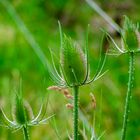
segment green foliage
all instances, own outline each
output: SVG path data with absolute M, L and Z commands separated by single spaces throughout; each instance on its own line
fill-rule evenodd
M 110 25 L 105 23 L 103 18 L 102 18 L 89 7 L 86 2 L 80 0 L 75 2 L 75 0 L 59 2 L 59 0 L 51 1 L 53 0 L 22 0 L 8 0 L 13 6 L 32 34 L 34 38 L 38 43 L 40 48 L 44 51 L 46 56 L 50 59 L 48 54 L 49 54 L 47 47 L 51 47 L 58 55 L 59 45 L 59 40 L 57 20 L 59 19 L 67 36 L 70 36 L 82 44 L 84 39 L 83 33 L 87 24 L 91 25 L 89 32 L 90 36 L 89 39 L 89 54 L 90 56 L 89 60 L 91 63 L 90 68 L 90 72 L 94 73 L 98 63 L 97 60 L 98 56 L 99 44 L 101 41 L 101 33 L 98 29 L 103 26 L 106 29 L 110 29 Z M 33 108 L 34 113 L 38 112 L 39 99 L 46 96 L 46 87 L 51 84 L 50 80 L 46 71 L 37 56 L 33 52 L 25 38 L 9 14 L 4 6 L 0 3 L 0 79 L 0 106 L 4 108 L 4 111 L 10 119 L 11 116 L 10 111 L 11 107 L 9 101 L 12 95 L 11 91 L 16 80 L 18 80 L 17 73 L 22 75 L 24 83 L 24 96 L 30 103 Z M 102 122 L 101 130 L 102 132 L 107 128 L 108 128 L 105 134 L 100 140 L 115 140 L 120 138 L 122 119 L 123 106 L 125 95 L 126 85 L 128 78 L 127 65 L 128 59 L 127 55 L 118 57 L 108 57 L 106 66 L 109 71 L 102 80 L 100 80 L 89 86 L 81 87 L 80 94 L 80 107 L 84 113 L 84 117 L 88 119 L 88 123 L 92 126 L 93 116 L 93 108 L 91 108 L 91 103 L 88 92 L 93 91 L 96 97 L 97 104 L 96 113 L 96 126 L 100 125 L 98 121 L 100 108 L 99 105 L 99 98 L 101 90 L 103 94 L 103 109 L 102 107 L 103 114 L 101 118 Z M 47 113 L 49 115 L 55 113 L 56 115 L 56 123 L 62 139 L 68 139 L 68 134 L 66 133 L 72 134 L 72 121 L 71 110 L 65 109 L 65 103 L 64 98 L 60 95 L 54 92 L 50 94 L 50 104 Z M 117 17 L 121 17 L 125 14 L 135 21 L 139 22 L 140 14 L 140 0 L 126 1 L 116 1 L 112 0 L 104 2 L 105 1 L 100 0 L 99 5 L 104 6 L 108 13 L 114 20 Z M 140 125 L 140 116 L 139 109 L 140 103 L 139 101 L 140 97 L 139 90 L 140 92 L 139 79 L 139 61 L 137 58 L 135 64 L 136 65 L 135 76 L 136 78 L 134 82 L 134 94 L 131 106 L 133 109 L 130 114 L 129 127 L 127 135 L 127 140 L 136 140 L 140 139 L 139 135 Z M 49 140 L 58 139 L 50 125 L 44 125 L 37 127 L 30 127 L 31 131 L 31 139 L 36 140 L 42 140 L 47 139 Z M 19 133 L 11 133 L 11 130 L 0 127 L 0 139 L 8 139 L 13 140 L 22 139 L 22 135 Z M 8 124 L 7 120 L 3 121 L 4 117 L 2 111 L 0 114 L 0 125 Z M 113 29 L 113 34 L 112 38 L 114 38 L 115 42 L 120 42 L 120 38 L 115 36 L 116 33 Z M 88 135 L 86 139 L 91 139 Z M 79 122 L 81 125 L 81 120 Z M 56 62 L 60 62 L 56 60 Z

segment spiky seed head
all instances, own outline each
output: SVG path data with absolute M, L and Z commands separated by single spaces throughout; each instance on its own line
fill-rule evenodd
M 21 96 L 16 95 L 15 102 L 15 104 L 12 111 L 13 120 L 17 123 L 23 125 L 21 124 L 25 124 L 33 118 L 33 113 L 31 108 L 27 102 L 24 102 Z
M 130 51 L 134 50 L 132 51 L 134 51 L 138 49 L 139 45 L 139 39 L 138 35 L 139 37 L 138 33 L 139 35 L 138 28 L 139 28 L 138 24 L 134 24 L 129 18 L 125 16 L 125 18 L 123 28 L 122 33 L 124 40 L 125 41 L 123 41 L 125 45 L 124 44 L 125 49 L 129 50 Z
M 65 34 L 63 40 L 63 41 L 61 49 L 60 62 L 62 66 L 63 71 L 65 75 L 64 77 L 68 84 L 73 86 L 81 84 L 84 80 L 86 76 L 86 62 L 84 54 L 81 48 L 70 38 L 68 38 Z

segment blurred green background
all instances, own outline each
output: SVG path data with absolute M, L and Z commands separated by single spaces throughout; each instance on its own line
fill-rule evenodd
M 10 15 L 6 9 L 10 9 L 9 5 L 4 6 L 0 1 L 0 104 L 4 109 L 9 118 L 11 118 L 11 109 L 13 97 L 20 79 L 22 76 L 23 92 L 23 96 L 31 105 L 35 114 L 37 113 L 42 102 L 42 98 L 46 102 L 49 100 L 46 117 L 56 113 L 55 119 L 57 130 L 62 140 L 68 140 L 68 133 L 72 135 L 72 111 L 67 109 L 65 106 L 69 101 L 63 97 L 63 95 L 58 92 L 47 91 L 47 87 L 54 84 L 50 81 L 48 73 L 40 60 L 26 39 L 27 36 L 23 35 L 17 26 L 14 19 Z M 97 67 L 99 56 L 99 48 L 101 44 L 102 33 L 101 28 L 104 28 L 110 32 L 119 43 L 119 38 L 109 24 L 106 23 L 104 19 L 97 14 L 84 0 L 9 0 L 9 1 L 17 12 L 46 56 L 49 61 L 50 59 L 49 49 L 50 47 L 59 58 L 59 51 L 60 41 L 57 21 L 60 20 L 64 32 L 80 43 L 84 48 L 86 27 L 90 23 L 89 46 L 91 70 L 93 76 Z M 123 116 L 125 97 L 127 88 L 128 74 L 128 63 L 129 61 L 127 56 L 121 56 L 117 57 L 113 56 L 108 56 L 105 68 L 109 70 L 107 74 L 97 81 L 80 89 L 80 107 L 88 123 L 83 122 L 94 127 L 96 135 L 98 136 L 105 132 L 101 140 L 116 140 L 120 139 Z M 123 17 L 123 15 L 127 15 L 134 21 L 140 22 L 140 0 L 96 0 L 100 7 L 105 11 L 117 22 L 121 25 Z M 140 69 L 140 56 L 135 57 L 135 81 L 132 98 L 131 107 L 131 111 L 129 120 L 129 124 L 127 136 L 127 140 L 140 140 L 140 85 L 139 87 L 140 79 L 139 73 Z M 31 140 L 55 140 L 59 139 L 51 122 L 46 125 L 34 127 L 30 128 Z M 4 128 L 0 127 L 0 140 L 12 140 L 23 139 L 22 131 L 12 132 Z M 90 94 L 90 92 L 93 92 L 96 98 L 97 105 L 96 110 L 93 109 Z M 83 123 L 80 119 L 80 129 L 82 134 L 83 127 Z M 86 134 L 88 139 L 90 139 L 90 133 L 87 129 Z M 85 138 L 80 137 L 81 140 Z

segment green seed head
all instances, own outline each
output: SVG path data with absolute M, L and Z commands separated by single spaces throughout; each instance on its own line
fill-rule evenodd
M 62 41 L 61 55 L 60 62 L 62 66 L 62 69 L 65 75 L 64 77 L 66 81 L 69 85 L 75 86 L 81 84 L 84 80 L 86 76 L 86 60 L 84 54 L 82 50 L 78 45 L 79 44 L 77 44 L 65 35 L 64 34 L 63 43 Z
M 139 28 L 138 24 L 133 24 L 132 21 L 131 22 L 129 18 L 125 16 L 125 19 L 122 32 L 123 38 L 124 38 L 125 48 L 126 49 L 130 51 L 134 50 L 132 51 L 134 51 L 138 49 L 139 45 L 139 40 L 138 36 L 139 36 L 138 28 Z
M 79 45 L 70 38 L 63 34 L 61 27 L 60 22 L 58 22 L 59 26 L 60 38 L 60 44 L 61 48 L 60 55 L 60 62 L 59 64 L 60 68 L 61 69 L 57 70 L 53 57 L 53 53 L 51 52 L 52 61 L 53 65 L 52 68 L 49 66 L 48 66 L 51 79 L 58 85 L 56 86 L 62 87 L 60 88 L 65 88 L 85 85 L 97 80 L 99 78 L 103 75 L 105 73 L 101 74 L 103 67 L 105 63 L 106 57 L 106 53 L 104 53 L 106 50 L 106 48 L 103 49 L 102 47 L 101 52 L 101 56 L 97 70 L 95 76 L 93 76 L 90 80 L 90 72 L 88 47 L 88 29 L 86 33 L 85 50 L 85 54 Z

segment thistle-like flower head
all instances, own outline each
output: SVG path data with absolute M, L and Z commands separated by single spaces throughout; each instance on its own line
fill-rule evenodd
M 25 126 L 33 126 L 42 124 L 46 124 L 49 118 L 50 119 L 53 115 L 49 117 L 44 119 L 44 115 L 42 115 L 43 109 L 43 104 L 41 107 L 39 111 L 37 116 L 35 117 L 34 117 L 32 109 L 28 103 L 27 101 L 23 101 L 23 99 L 21 95 L 16 95 L 15 102 L 15 103 L 12 110 L 12 114 L 13 120 L 11 120 L 7 117 L 2 108 L 0 110 L 0 126 L 2 126 L 12 130 L 15 131 L 22 129 Z
M 136 50 L 140 47 L 139 40 L 140 42 L 140 37 L 138 29 L 139 29 L 139 24 L 134 24 L 129 18 L 125 16 L 124 24 L 123 26 L 122 33 L 122 37 L 124 38 L 123 40 L 125 49 L 129 51 L 138 51 Z
M 139 26 L 138 22 L 137 24 L 135 24 L 126 16 L 125 15 L 124 22 L 124 23 L 122 28 L 120 32 L 121 36 L 122 43 L 120 48 L 119 46 L 118 46 L 110 35 L 107 33 L 108 36 L 113 43 L 117 51 L 116 54 L 122 54 L 132 52 L 136 53 L 140 53 L 140 39 Z
M 104 73 L 101 74 L 105 61 L 106 55 L 104 54 L 106 53 L 101 53 L 100 63 L 99 61 L 99 66 L 96 73 L 94 77 L 90 79 L 89 63 L 88 56 L 88 30 L 86 36 L 85 51 L 83 51 L 83 50 L 79 44 L 71 39 L 71 38 L 66 36 L 62 31 L 60 23 L 59 24 L 60 38 L 61 42 L 60 54 L 60 60 L 58 60 L 60 68 L 60 73 L 57 69 L 54 62 L 54 56 L 53 52 L 51 52 L 52 58 L 53 68 L 49 71 L 51 77 L 56 84 L 61 87 L 68 87 L 81 86 L 92 82 L 96 80 L 104 74 Z M 101 51 L 103 52 L 103 50 Z

